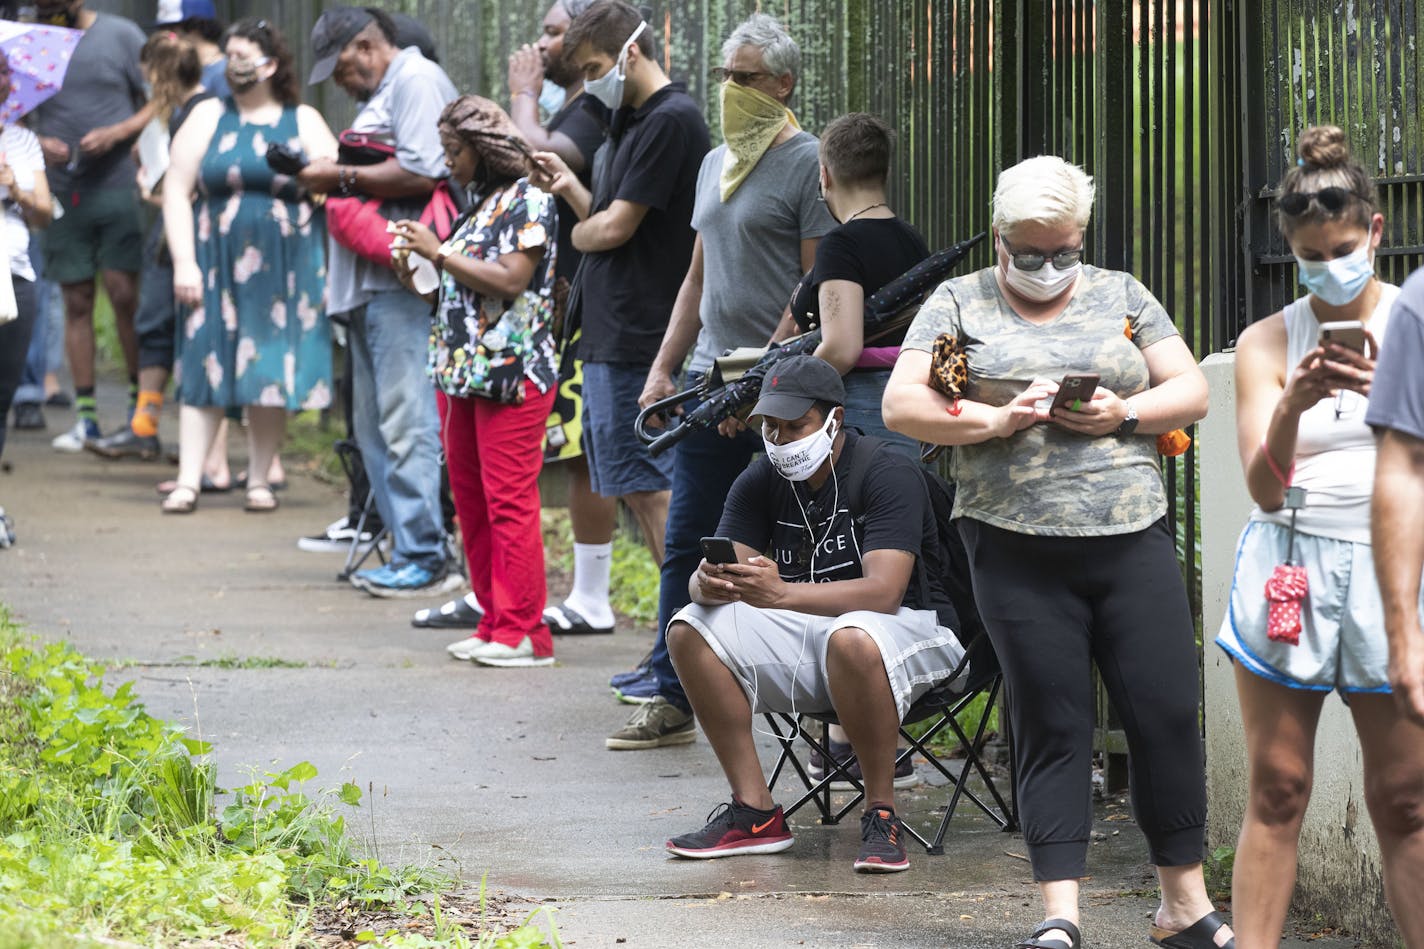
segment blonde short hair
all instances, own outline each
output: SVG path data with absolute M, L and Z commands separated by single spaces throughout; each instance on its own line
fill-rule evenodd
M 1095 191 L 1093 180 L 1081 168 L 1055 156 L 1037 156 L 1023 161 L 1002 171 L 998 178 L 992 201 L 992 225 L 1000 233 L 1011 233 L 1020 224 L 1030 222 L 1049 225 L 1073 224 L 1080 229 L 1086 227 L 1091 215 Z

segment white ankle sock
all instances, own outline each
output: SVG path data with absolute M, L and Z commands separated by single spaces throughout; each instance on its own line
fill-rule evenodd
M 573 588 L 565 602 L 595 627 L 613 626 L 614 618 L 609 600 L 612 542 L 603 544 L 574 544 L 574 571 Z
M 464 597 L 465 601 L 472 607 L 477 610 L 484 612 L 483 608 L 479 602 L 474 592 L 470 590 Z

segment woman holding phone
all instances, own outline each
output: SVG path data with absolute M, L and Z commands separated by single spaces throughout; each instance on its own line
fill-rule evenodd
M 1376 278 L 1373 263 L 1385 227 L 1368 174 L 1351 155 L 1343 131 L 1330 125 L 1305 129 L 1298 143 L 1299 162 L 1283 179 L 1277 201 L 1277 221 L 1297 260 L 1300 278 L 1309 293 L 1242 332 L 1236 351 L 1238 447 L 1255 508 L 1241 537 L 1229 609 L 1216 641 L 1233 659 L 1249 759 L 1249 794 L 1233 872 L 1233 918 L 1246 946 L 1277 946 L 1293 890 L 1300 829 L 1310 796 L 1315 732 L 1324 700 L 1335 689 L 1347 699 L 1363 751 L 1365 797 L 1381 847 L 1388 900 L 1407 946 L 1424 947 L 1424 903 L 1418 898 L 1424 871 L 1424 730 L 1403 719 L 1390 695 L 1387 640 L 1370 545 L 1370 500 L 1374 480 L 1375 440 L 1365 420 L 1376 351 L 1399 289 Z M 1288 561 L 1303 568 L 1306 584 L 1272 614 L 1266 593 Z
M 1202 877 L 1206 807 L 1203 759 L 1198 722 L 1198 669 L 1193 621 L 1175 552 L 1154 435 L 1192 424 L 1207 412 L 1206 381 L 1164 309 L 1135 277 L 1082 264 L 1084 234 L 1095 195 L 1090 177 L 1061 158 L 1043 155 L 1001 172 L 992 202 L 996 265 L 942 284 L 920 310 L 905 339 L 882 403 L 887 426 L 922 441 L 956 446 L 951 471 L 957 490 L 954 513 L 966 543 L 978 605 L 1006 677 L 1015 745 L 1017 796 L 1031 863 L 1047 916 L 1018 946 L 1063 949 L 1080 948 L 1078 897 L 1092 825 L 1090 781 L 1095 702 L 1089 667 L 1095 662 L 1128 737 L 1135 816 L 1147 839 L 1164 895 L 1149 936 L 1172 949 L 1232 947 L 1230 928 L 1213 911 Z M 967 353 L 967 388 L 952 400 L 929 385 L 934 350 L 946 351 L 949 336 Z M 1060 382 L 1077 386 L 1072 399 L 1054 406 Z

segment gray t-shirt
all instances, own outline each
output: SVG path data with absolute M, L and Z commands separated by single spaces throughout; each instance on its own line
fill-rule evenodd
M 1365 420 L 1371 427 L 1395 430 L 1418 439 L 1424 439 L 1424 380 L 1418 368 L 1424 365 L 1424 269 L 1416 271 L 1403 285 L 1391 311 L 1375 370 Z
M 445 105 L 458 95 L 444 70 L 424 57 L 414 45 L 401 50 L 392 61 L 371 99 L 366 101 L 350 127 L 355 131 L 390 136 L 396 148 L 396 159 L 404 170 L 433 179 L 444 179 L 448 174 L 438 130 L 438 119 Z M 402 289 L 392 269 L 367 262 L 332 239 L 328 240 L 327 310 L 332 314 L 346 313 L 368 302 L 372 293 Z M 426 200 L 413 198 L 408 216 L 417 218 Z M 395 202 L 383 201 L 383 211 Z
M 102 188 L 135 188 L 136 168 L 130 156 L 131 141 L 118 143 L 107 153 L 93 157 L 80 154 L 79 142 L 89 131 L 123 121 L 139 110 L 147 99 L 138 60 L 146 37 L 134 23 L 119 16 L 99 12 L 96 21 L 84 33 L 75 49 L 59 92 L 37 108 L 33 127 L 37 135 L 58 138 L 71 149 L 71 166 L 51 166 L 48 170 L 49 187 L 60 196 L 72 191 Z
M 703 240 L 704 280 L 700 308 L 701 329 L 690 365 L 692 371 L 706 370 L 724 351 L 741 346 L 764 346 L 776 327 L 802 271 L 799 241 L 821 237 L 836 226 L 818 192 L 818 139 L 803 131 L 766 152 L 726 203 L 720 199 L 720 180 L 725 144 L 707 153 L 700 166 L 692 224 Z
M 1045 325 L 1033 325 L 1013 311 L 1001 293 L 992 267 L 948 281 L 937 289 L 915 317 L 901 348 L 931 351 L 939 333 L 953 333 L 966 348 L 969 371 L 968 399 L 1002 407 L 1039 377 L 1057 382 L 1067 373 L 1097 373 L 1102 386 L 1125 398 L 1149 388 L 1149 372 L 1141 350 L 1178 333 L 1164 309 L 1146 288 L 1129 274 L 1086 266 L 1075 294 L 1063 313 Z M 1038 423 L 1010 437 L 954 448 L 951 471 L 957 487 L 954 513 L 1018 533 L 1058 536 L 1103 536 L 1144 530 L 1166 513 L 1166 501 L 1154 435 L 1085 437 L 1050 422 Z

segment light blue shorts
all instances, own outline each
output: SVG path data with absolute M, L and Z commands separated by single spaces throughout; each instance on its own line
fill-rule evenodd
M 1268 604 L 1263 590 L 1275 567 L 1285 561 L 1290 531 L 1274 523 L 1250 521 L 1241 535 L 1227 614 L 1215 643 L 1252 673 L 1292 689 L 1389 694 L 1388 649 L 1383 612 L 1370 545 L 1296 533 L 1296 560 L 1305 565 L 1310 590 L 1302 607 L 1302 628 L 1297 646 L 1270 640 L 1267 635 Z

